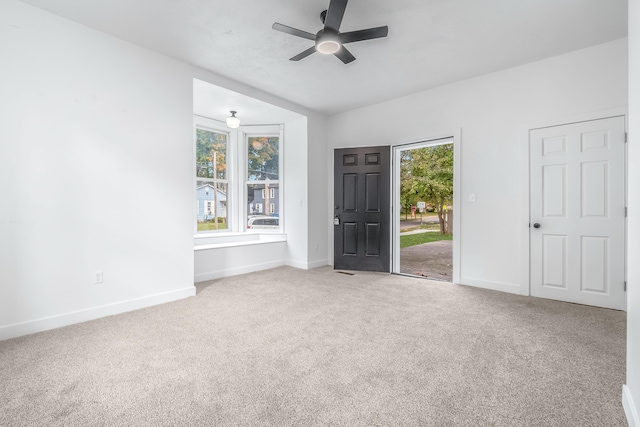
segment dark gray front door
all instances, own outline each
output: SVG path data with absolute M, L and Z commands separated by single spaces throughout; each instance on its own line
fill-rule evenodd
M 334 151 L 334 269 L 390 272 L 390 209 L 389 205 L 390 195 L 390 146 L 338 149 Z

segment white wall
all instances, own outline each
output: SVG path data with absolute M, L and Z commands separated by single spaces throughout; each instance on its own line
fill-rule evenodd
M 192 152 L 192 86 L 194 77 L 306 115 L 311 127 L 324 122 L 324 118 L 299 106 L 214 74 L 95 31 L 30 6 L 11 0 L 0 2 L 0 173 L 1 214 L 0 218 L 0 339 L 6 338 L 183 297 L 194 295 L 193 214 L 194 203 Z M 295 242 L 296 259 L 306 260 L 307 240 Z M 92 285 L 92 272 L 104 271 L 104 285 Z M 286 231 L 307 237 L 305 220 L 298 227 Z M 244 259 L 241 251 L 229 251 L 230 263 Z M 312 135 L 305 143 L 324 145 Z M 301 197 L 294 192 L 286 197 Z M 307 192 L 306 184 L 299 192 Z
M 287 122 L 285 126 L 284 143 L 284 231 L 287 235 L 288 256 L 289 264 L 301 268 L 307 268 L 308 260 L 308 181 L 306 164 L 301 160 L 307 158 L 307 118 Z M 298 143 L 301 138 L 305 139 L 305 144 Z
M 288 257 L 287 242 L 281 241 L 279 242 L 269 242 L 257 244 L 201 250 L 196 247 L 195 254 L 194 282 L 200 282 L 277 267 L 289 264 Z
M 329 261 L 327 254 L 329 250 L 328 237 L 325 226 L 326 222 L 327 203 L 328 191 L 326 175 L 327 171 L 327 147 L 326 142 L 322 144 L 309 144 L 307 161 L 309 205 L 308 212 L 308 240 L 309 268 L 327 265 Z M 317 141 L 326 141 L 326 119 L 309 122 L 308 132 L 310 139 Z M 330 203 L 331 209 L 334 204 Z
M 420 141 L 433 135 L 441 136 L 452 130 L 461 129 L 461 204 L 459 208 L 461 224 L 458 236 L 461 240 L 461 283 L 518 293 L 528 293 L 528 275 L 527 242 L 523 237 L 527 232 L 528 217 L 522 208 L 527 198 L 522 171 L 528 168 L 526 157 L 527 129 L 542 124 L 559 124 L 581 114 L 613 108 L 625 108 L 627 104 L 627 40 L 623 39 L 602 45 L 445 86 L 337 115 L 328 118 L 328 134 L 329 150 L 340 147 L 385 145 Z M 333 164 L 329 156 L 329 204 L 333 199 Z M 468 203 L 468 193 L 477 193 L 477 203 Z M 327 219 L 328 234 L 332 236 L 332 227 Z M 334 244 L 330 237 L 329 248 Z
M 629 0 L 629 133 L 628 156 L 629 171 L 628 176 L 628 201 L 629 205 L 628 218 L 628 289 L 627 300 L 628 304 L 627 323 L 627 383 L 624 390 L 623 401 L 630 427 L 640 427 L 640 266 L 637 262 L 640 258 L 640 105 L 640 50 L 640 0 Z

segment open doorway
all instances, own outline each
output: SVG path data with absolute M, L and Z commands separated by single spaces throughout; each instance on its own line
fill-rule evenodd
M 394 272 L 436 280 L 452 282 L 454 278 L 454 146 L 453 137 L 420 143 L 412 144 L 396 148 L 396 213 L 396 232 Z

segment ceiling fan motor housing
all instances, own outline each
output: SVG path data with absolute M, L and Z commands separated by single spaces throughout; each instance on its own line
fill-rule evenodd
M 315 46 L 317 51 L 324 54 L 334 54 L 341 48 L 341 44 L 338 32 L 327 29 L 323 29 L 318 32 L 316 37 Z
M 340 28 L 345 12 L 348 0 L 330 0 L 329 8 L 321 13 L 320 17 L 323 23 L 323 28 L 316 34 L 311 33 L 281 24 L 276 22 L 272 26 L 273 29 L 279 31 L 309 40 L 314 41 L 314 45 L 295 56 L 289 59 L 292 61 L 299 61 L 316 52 L 328 55 L 333 54 L 345 64 L 351 63 L 357 58 L 343 45 L 350 43 L 386 37 L 388 33 L 388 26 L 383 26 L 354 31 L 344 32 L 340 33 Z

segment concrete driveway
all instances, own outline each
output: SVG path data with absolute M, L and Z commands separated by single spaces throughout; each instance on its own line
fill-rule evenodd
M 402 248 L 400 250 L 400 269 L 401 273 L 409 274 L 439 280 L 452 281 L 452 240 L 443 240 Z

